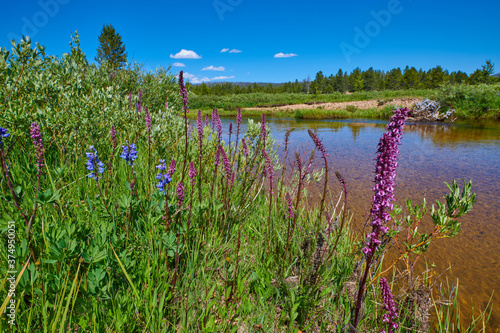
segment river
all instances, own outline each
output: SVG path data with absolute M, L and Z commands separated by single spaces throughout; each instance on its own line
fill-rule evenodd
M 416 204 L 425 197 L 429 205 L 438 199 L 444 202 L 443 195 L 447 193 L 445 182 L 456 180 L 462 186 L 462 179 L 473 182 L 472 189 L 476 194 L 476 204 L 471 212 L 459 220 L 462 224 L 462 230 L 456 238 L 433 240 L 425 257 L 429 264 L 434 263 L 436 272 L 443 272 L 452 264 L 453 283 L 459 280 L 459 295 L 462 315 L 469 316 L 473 305 L 475 311 L 485 308 L 491 296 L 493 309 L 489 327 L 500 328 L 500 216 L 500 122 L 490 121 L 463 121 L 452 124 L 442 123 L 406 123 L 400 149 L 399 166 L 397 171 L 396 204 L 404 204 L 404 198 L 411 198 Z M 367 217 L 371 204 L 375 152 L 380 137 L 385 130 L 386 121 L 361 119 L 333 120 L 303 120 L 276 118 L 267 118 L 272 136 L 280 147 L 280 157 L 284 141 L 285 131 L 291 127 L 295 128 L 290 137 L 289 151 L 313 148 L 313 144 L 306 129 L 316 130 L 327 151 L 330 170 L 340 172 L 345 178 L 349 194 L 348 208 L 354 213 L 353 225 L 359 229 Z M 331 192 L 340 191 L 340 185 L 332 180 L 330 187 Z M 223 122 L 225 134 L 229 123 L 235 119 L 224 118 Z M 440 279 L 445 285 L 449 272 Z

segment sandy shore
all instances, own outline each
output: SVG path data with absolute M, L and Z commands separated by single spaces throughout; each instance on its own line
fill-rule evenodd
M 243 110 L 259 110 L 280 111 L 294 111 L 298 109 L 312 109 L 335 110 L 345 110 L 347 106 L 351 105 L 356 107 L 358 109 L 369 109 L 374 108 L 381 109 L 388 105 L 394 105 L 400 107 L 405 107 L 412 108 L 415 102 L 420 102 L 423 98 L 398 98 L 388 101 L 384 101 L 384 105 L 379 105 L 379 100 L 354 101 L 346 102 L 329 103 L 327 102 L 320 102 L 313 104 L 295 104 L 282 106 L 270 107 L 260 107 L 246 108 Z

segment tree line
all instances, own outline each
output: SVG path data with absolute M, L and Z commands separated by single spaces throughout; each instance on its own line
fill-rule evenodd
M 387 89 L 391 90 L 414 89 L 434 89 L 443 84 L 459 84 L 464 83 L 472 85 L 482 83 L 490 84 L 500 82 L 500 78 L 492 76 L 494 72 L 494 64 L 488 59 L 485 64 L 471 74 L 460 71 L 449 72 L 439 65 L 427 71 L 407 66 L 403 70 L 398 67 L 386 72 L 381 70 L 376 70 L 372 67 L 365 71 L 358 67 L 349 73 L 341 69 L 334 75 L 325 76 L 322 71 L 318 72 L 312 82 L 309 78 L 301 81 L 297 80 L 281 84 L 261 84 L 257 83 L 240 85 L 227 82 L 208 85 L 204 83 L 197 85 L 190 85 L 190 91 L 200 95 L 222 95 L 252 93 L 297 93 L 324 94 L 336 92 L 349 92 L 379 90 Z

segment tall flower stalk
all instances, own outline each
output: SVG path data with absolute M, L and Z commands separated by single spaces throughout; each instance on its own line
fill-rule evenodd
M 151 139 L 152 123 L 151 116 L 149 112 L 148 108 L 145 108 L 145 117 L 146 131 L 148 135 L 148 184 L 152 183 L 151 182 L 150 170 L 151 168 Z M 148 189 L 150 188 L 148 185 Z M 148 192 L 149 194 L 149 189 Z
M 308 133 L 315 145 L 316 149 L 318 149 L 322 154 L 325 166 L 325 179 L 322 198 L 321 200 L 319 213 L 319 218 L 321 221 L 321 216 L 323 212 L 325 199 L 326 198 L 326 194 L 328 179 L 328 168 L 327 157 L 328 155 L 321 141 L 317 136 L 312 130 L 308 129 Z
M 198 163 L 199 167 L 198 168 L 200 181 L 198 181 L 198 193 L 199 201 L 201 204 L 202 198 L 201 184 L 202 162 L 203 149 L 204 129 L 204 125 L 201 110 L 198 111 L 197 120 L 197 129 L 198 133 L 199 149 L 199 159 Z
M 187 117 L 188 109 L 188 98 L 187 91 L 184 84 L 183 73 L 183 71 L 180 71 L 178 81 L 180 93 L 180 95 L 183 101 L 183 106 L 185 125 L 185 140 L 184 159 L 183 163 L 181 179 L 181 183 L 183 182 L 186 171 L 187 163 L 188 140 L 188 121 Z
M 392 295 L 390 287 L 385 277 L 380 279 L 380 287 L 384 303 L 383 309 L 388 312 L 383 316 L 383 322 L 387 323 L 388 329 L 387 333 L 393 333 L 392 329 L 396 329 L 400 326 L 394 320 L 399 316 L 396 310 L 396 306 L 393 295 Z M 384 329 L 383 333 L 387 332 Z
M 396 169 L 398 165 L 399 146 L 408 109 L 403 109 L 395 110 L 394 114 L 386 128 L 387 132 L 383 134 L 378 145 L 375 173 L 375 180 L 373 202 L 370 214 L 372 230 L 367 236 L 367 241 L 363 250 L 366 256 L 366 264 L 365 269 L 360 281 L 355 307 L 355 312 L 353 324 L 354 328 L 356 328 L 361 318 L 366 282 L 373 259 L 378 247 L 381 243 L 381 238 L 390 230 L 385 224 L 391 219 L 390 215 L 387 211 L 393 209 L 394 193 L 396 177 Z

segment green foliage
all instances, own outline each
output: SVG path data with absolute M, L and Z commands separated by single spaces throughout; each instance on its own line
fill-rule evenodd
M 127 61 L 127 54 L 125 51 L 125 46 L 122 41 L 120 34 L 116 32 L 113 26 L 109 24 L 105 24 L 102 29 L 98 38 L 99 42 L 99 46 L 97 50 L 97 54 L 95 58 L 96 62 L 100 65 L 104 65 L 109 66 L 112 70 L 119 69 L 124 67 Z

